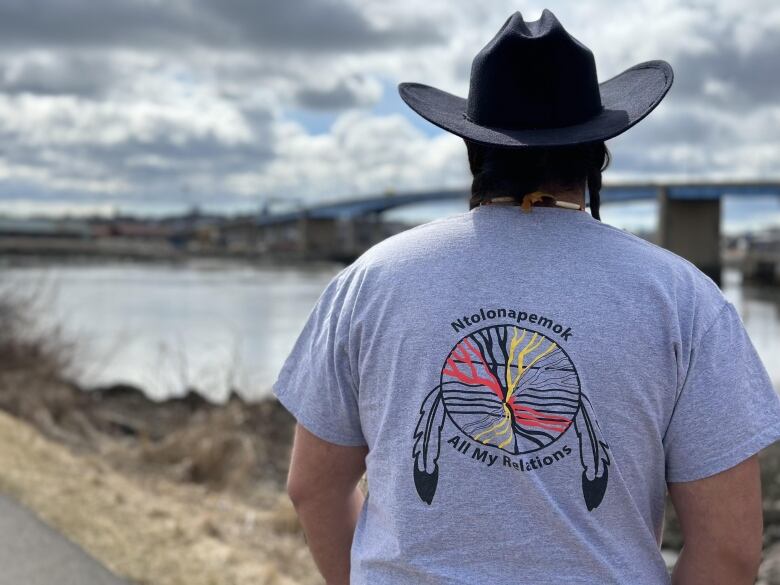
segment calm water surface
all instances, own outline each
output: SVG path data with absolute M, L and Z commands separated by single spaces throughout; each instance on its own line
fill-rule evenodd
M 215 401 L 224 399 L 231 388 L 238 388 L 245 397 L 265 396 L 322 289 L 341 266 L 333 265 L 281 268 L 200 262 L 182 266 L 117 264 L 3 268 L 4 280 L 17 286 L 50 290 L 41 318 L 47 323 L 60 323 L 68 336 L 79 342 L 78 376 L 83 384 L 93 385 L 123 382 L 143 387 L 154 399 L 179 394 L 188 386 L 196 387 Z M 780 289 L 742 285 L 739 272 L 731 271 L 725 274 L 724 293 L 739 309 L 749 333 L 776 386 L 780 389 Z

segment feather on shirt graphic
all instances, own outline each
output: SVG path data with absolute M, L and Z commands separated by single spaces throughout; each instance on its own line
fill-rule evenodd
M 462 338 L 449 353 L 441 370 L 439 384 L 423 399 L 413 437 L 414 482 L 419 498 L 428 504 L 432 504 L 440 478 L 439 461 L 443 426 L 448 418 L 464 435 L 476 443 L 514 455 L 529 456 L 552 445 L 573 426 L 578 442 L 582 472 L 582 493 L 587 510 L 595 510 L 602 501 L 607 488 L 610 460 L 609 449 L 596 419 L 589 399 L 581 390 L 579 376 L 568 354 L 555 342 L 541 333 L 514 325 L 494 325 L 474 331 Z M 532 469 L 543 466 L 543 460 L 536 456 Z

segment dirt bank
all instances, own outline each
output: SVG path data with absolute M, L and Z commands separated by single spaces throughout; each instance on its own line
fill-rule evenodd
M 282 488 L 292 420 L 273 401 L 250 406 L 235 400 L 224 406 L 213 406 L 194 396 L 162 405 L 152 403 L 128 388 L 81 395 L 77 389 L 52 383 L 46 387 L 15 392 L 0 388 L 2 408 L 15 414 L 0 413 L 0 489 L 22 502 L 117 573 L 140 583 L 154 585 L 310 584 L 321 583 L 307 550 L 293 510 Z

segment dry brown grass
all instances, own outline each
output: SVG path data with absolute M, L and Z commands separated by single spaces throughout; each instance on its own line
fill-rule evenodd
M 45 287 L 23 290 L 13 288 L 10 283 L 0 281 L 0 374 L 23 371 L 27 374 L 43 378 L 58 378 L 67 377 L 73 370 L 75 363 L 74 357 L 76 349 L 76 344 L 68 340 L 59 326 L 55 325 L 43 326 L 40 317 L 53 291 Z
M 119 473 L 99 455 L 78 455 L 43 436 L 31 426 L 0 412 L 0 489 L 35 511 L 45 521 L 63 532 L 117 573 L 140 583 L 152 585 L 307 585 L 321 582 L 308 553 L 292 507 L 285 495 L 275 489 L 267 489 L 255 499 L 266 501 L 264 506 L 252 505 L 225 492 L 208 489 L 200 485 L 174 482 L 162 477 Z
M 58 327 L 41 327 L 36 319 L 45 295 L 21 293 L 0 285 L 0 490 L 23 503 L 118 574 L 144 585 L 311 585 L 322 583 L 308 552 L 293 508 L 282 488 L 291 431 L 291 419 L 274 401 L 251 406 L 236 398 L 224 406 L 211 405 L 195 395 L 162 404 L 151 403 L 137 388 L 112 388 L 99 392 L 86 392 L 70 381 L 77 347 L 67 341 Z

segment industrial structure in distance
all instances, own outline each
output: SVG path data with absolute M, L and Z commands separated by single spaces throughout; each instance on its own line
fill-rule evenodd
M 378 242 L 409 227 L 407 223 L 387 220 L 384 212 L 411 205 L 442 201 L 468 201 L 467 189 L 419 192 L 349 199 L 298 208 L 281 213 L 272 213 L 266 209 L 258 213 L 230 216 L 202 213 L 196 209 L 182 215 L 159 218 L 147 218 L 128 216 L 69 218 L 26 218 L 0 217 L 0 253 L 4 256 L 19 254 L 175 259 L 197 256 L 238 257 L 279 261 L 331 260 L 349 262 Z M 719 281 L 723 262 L 739 262 L 747 278 L 780 283 L 780 228 L 733 238 L 723 238 L 721 232 L 722 196 L 761 196 L 780 197 L 780 182 L 722 182 L 718 183 L 617 184 L 606 185 L 601 192 L 605 204 L 658 199 L 657 233 L 642 235 L 690 260 L 715 280 Z

